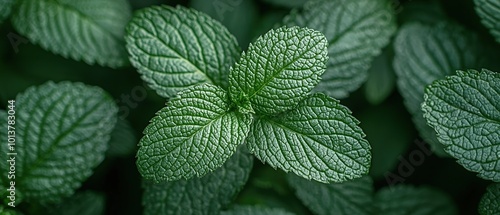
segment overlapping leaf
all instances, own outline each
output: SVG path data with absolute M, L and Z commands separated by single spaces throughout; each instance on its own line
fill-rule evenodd
M 404 25 L 397 35 L 394 45 L 395 49 L 395 58 L 393 64 L 395 70 L 398 77 L 398 87 L 408 110 L 413 116 L 413 120 L 415 125 L 423 139 L 431 145 L 435 153 L 442 156 L 446 155 L 443 150 L 441 144 L 437 141 L 434 130 L 427 125 L 424 119 L 420 106 L 423 101 L 424 89 L 435 80 L 443 78 L 447 75 L 453 74 L 458 69 L 481 68 L 488 68 L 499 61 L 493 56 L 498 56 L 498 52 L 494 52 L 481 41 L 477 36 L 454 24 L 446 22 L 442 22 L 433 26 L 415 23 Z
M 457 159 L 459 163 L 467 169 L 471 171 L 479 173 L 479 177 L 493 181 L 500 182 L 500 74 L 486 70 L 479 72 L 472 69 L 467 71 L 458 71 L 457 75 L 449 76 L 445 79 L 437 81 L 426 88 L 422 109 L 424 112 L 424 117 L 437 133 L 437 138 L 444 146 L 444 150 L 453 157 Z
M 205 14 L 197 11 L 179 6 L 175 8 L 167 6 L 155 6 L 138 11 L 128 26 L 126 35 L 127 47 L 132 64 L 137 68 L 143 79 L 160 95 L 164 97 L 173 97 L 176 93 L 196 84 L 209 83 L 228 88 L 227 78 L 230 66 L 236 61 L 240 51 L 236 40 L 225 27 Z
M 496 0 L 474 0 L 475 5 L 476 5 L 475 9 L 477 13 L 481 18 L 482 23 L 490 30 L 491 34 L 495 37 L 496 41 L 500 43 L 500 2 Z
M 78 1 L 68 0 L 61 0 L 57 1 L 47 0 L 20 0 L 16 11 L 13 12 L 12 23 L 16 30 L 32 42 L 40 45 L 45 49 L 65 57 L 83 61 L 89 64 L 97 63 L 104 66 L 115 67 L 119 67 L 128 64 L 124 39 L 123 39 L 125 27 L 131 16 L 131 10 L 128 1 L 124 0 L 109 0 L 105 1 L 97 0 Z
M 325 73 L 322 77 L 321 83 L 317 86 L 316 90 L 326 93 L 336 98 L 346 98 L 350 92 L 355 90 L 360 87 L 367 77 L 367 72 L 374 57 L 381 53 L 381 49 L 388 44 L 390 38 L 396 29 L 396 25 L 393 10 L 385 0 L 311 0 L 305 4 L 303 10 L 294 10 L 284 20 L 284 24 L 288 26 L 298 26 L 311 28 L 322 32 L 326 37 L 328 41 L 328 53 L 330 57 L 327 63 L 327 69 Z
M 243 53 L 241 58 L 231 70 L 229 75 L 230 87 L 230 94 L 232 101 L 241 106 L 245 106 L 259 114 L 276 114 L 291 109 L 310 92 L 311 89 L 318 84 L 325 69 L 325 63 L 327 59 L 326 40 L 324 36 L 319 32 L 307 28 L 291 27 L 292 28 L 283 27 L 278 29 L 272 30 L 267 33 L 252 43 L 247 51 Z
M 209 215 L 214 214 L 218 214 L 222 207 L 227 206 L 247 181 L 249 175 L 252 168 L 253 158 L 244 148 L 240 148 L 223 166 L 201 178 L 195 178 L 188 180 L 180 180 L 172 182 L 164 182 L 157 184 L 150 181 L 143 184 L 145 189 L 143 197 L 144 214 L 148 215 L 165 214 L 177 214 L 181 215 L 188 214 L 197 215 L 205 214 Z
M 16 157 L 16 189 L 23 194 L 26 199 L 42 202 L 55 202 L 64 197 L 71 195 L 80 184 L 92 174 L 92 169 L 98 165 L 104 158 L 110 136 L 116 121 L 117 108 L 113 100 L 100 88 L 87 86 L 79 83 L 62 82 L 57 84 L 49 82 L 38 87 L 32 87 L 16 97 L 16 143 L 15 147 Z M 7 172 L 8 162 L 1 162 L 0 166 L 1 172 Z M 7 144 L 1 144 L 2 152 L 8 151 Z M 7 160 L 7 153 L 0 153 L 0 159 Z
M 220 167 L 236 150 L 237 146 L 243 143 L 252 121 L 252 116 L 239 113 L 231 110 L 228 95 L 222 88 L 207 84 L 192 87 L 179 93 L 177 97 L 169 101 L 166 107 L 159 111 L 144 131 L 144 135 L 140 142 L 137 158 L 137 165 L 140 173 L 147 179 L 152 179 L 156 182 L 177 180 L 183 178 L 188 179 L 194 176 L 202 176 Z
M 350 111 L 336 100 L 321 94 L 315 94 L 305 99 L 294 109 L 274 117 L 261 117 L 256 119 L 246 141 L 250 150 L 254 154 L 262 161 L 276 168 L 277 167 L 287 172 L 292 172 L 302 177 L 322 182 L 342 182 L 354 178 L 358 178 L 367 173 L 371 162 L 370 146 L 364 138 L 364 133 L 358 126 L 358 121 L 352 116 Z

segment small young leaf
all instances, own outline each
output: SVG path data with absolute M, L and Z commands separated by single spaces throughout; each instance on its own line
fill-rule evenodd
M 287 172 L 291 171 L 302 177 L 322 182 L 341 182 L 351 179 L 358 178 L 367 173 L 371 162 L 370 146 L 364 138 L 364 134 L 357 124 L 359 123 L 345 106 L 340 105 L 338 101 L 321 94 L 315 94 L 303 100 L 292 110 L 274 117 L 265 117 L 257 118 L 252 127 L 247 140 L 249 150 L 262 161 Z
M 48 213 L 50 215 L 100 215 L 104 214 L 106 205 L 105 196 L 102 194 L 90 191 L 84 191 L 76 194 L 66 199 L 59 204 L 53 207 L 49 208 Z
M 97 0 L 78 1 L 68 0 L 50 1 L 52 0 L 21 0 L 17 9 L 13 14 L 12 23 L 16 30 L 28 38 L 33 42 L 39 44 L 45 49 L 68 58 L 76 60 L 81 60 L 89 64 L 97 63 L 104 66 L 115 67 L 119 67 L 128 64 L 124 39 L 123 39 L 125 27 L 131 16 L 131 10 L 128 1 L 124 0 L 109 0 L 105 1 Z
M 140 173 L 147 179 L 152 179 L 157 183 L 165 180 L 172 181 L 183 178 L 188 179 L 194 176 L 200 177 L 220 167 L 236 150 L 238 145 L 242 144 L 252 121 L 252 115 L 242 114 L 231 110 L 227 93 L 222 88 L 207 84 L 192 87 L 178 93 L 177 97 L 169 101 L 166 107 L 159 111 L 144 131 L 144 135 L 140 142 L 140 146 L 137 156 L 137 165 Z
M 237 104 L 241 106 L 249 102 L 256 113 L 272 115 L 291 109 L 310 92 L 311 89 L 318 84 L 325 69 L 325 63 L 327 59 L 326 40 L 320 32 L 305 28 L 292 27 L 292 28 L 283 27 L 278 29 L 272 30 L 257 39 L 254 43 L 250 44 L 248 51 L 243 53 L 241 59 L 235 66 L 231 68 L 229 76 L 231 99 Z
M 458 214 L 455 204 L 447 194 L 435 189 L 428 187 L 421 187 L 417 188 L 412 186 L 404 185 L 399 185 L 392 187 L 386 187 L 379 190 L 375 197 L 375 205 L 378 212 L 374 214 L 387 215 L 399 215 L 403 214 L 408 215 L 433 215 L 437 214 L 442 215 L 454 215 Z
M 177 214 L 181 215 L 186 214 L 198 215 L 207 214 L 218 214 L 221 208 L 227 206 L 238 192 L 242 189 L 247 180 L 253 165 L 253 157 L 244 148 L 240 148 L 223 166 L 208 174 L 201 178 L 195 178 L 188 180 L 182 180 L 170 182 L 164 182 L 157 184 L 150 181 L 145 181 L 144 186 L 144 194 L 142 202 L 145 208 L 143 213 L 147 215 L 166 214 Z
M 481 19 L 483 25 L 487 27 L 496 40 L 496 41 L 500 43 L 500 2 L 497 0 L 474 0 L 475 5 L 476 5 L 475 9 L 477 13 Z
M 278 208 L 269 208 L 258 206 L 241 206 L 241 205 L 235 207 L 230 210 L 221 212 L 220 215 L 294 215 L 294 214 L 285 210 Z
M 133 154 L 135 152 L 137 143 L 137 139 L 134 133 L 134 131 L 130 124 L 127 120 L 119 118 L 113 131 L 111 135 L 110 143 L 109 144 L 109 148 L 106 153 L 107 156 L 116 157 L 122 157 Z
M 424 117 L 429 125 L 434 128 L 437 133 L 437 138 L 444 146 L 444 150 L 453 157 L 458 159 L 458 163 L 465 167 L 469 171 L 477 172 L 479 177 L 500 183 L 500 101 L 500 74 L 485 70 L 481 72 L 473 70 L 467 71 L 458 71 L 457 75 L 449 76 L 445 79 L 436 81 L 431 85 L 426 88 L 422 109 L 424 113 Z
M 374 210 L 373 199 L 373 183 L 370 177 L 366 176 L 361 178 L 341 183 L 335 183 L 325 184 L 309 180 L 289 174 L 287 179 L 289 183 L 296 191 L 297 197 L 310 209 L 318 215 L 328 215 L 332 214 L 341 215 L 350 215 L 354 214 L 359 215 L 372 215 Z
M 161 97 L 173 97 L 176 93 L 196 84 L 209 83 L 228 88 L 227 78 L 230 68 L 238 57 L 240 51 L 236 40 L 225 27 L 205 14 L 197 11 L 179 6 L 175 8 L 167 6 L 153 6 L 136 12 L 133 19 L 127 27 L 127 32 L 125 38 L 131 62 L 138 70 L 142 77 Z
M 15 147 L 16 157 L 16 189 L 24 194 L 26 199 L 41 202 L 56 202 L 63 198 L 71 195 L 80 184 L 92 174 L 92 169 L 98 165 L 104 158 L 110 136 L 116 121 L 116 114 L 118 109 L 110 96 L 99 88 L 87 86 L 80 83 L 61 82 L 57 84 L 49 82 L 37 87 L 32 87 L 17 96 L 15 105 L 16 115 L 15 129 L 17 138 Z M 8 162 L 0 162 L 0 172 L 7 172 Z M 0 160 L 8 160 L 7 153 L 0 153 Z M 8 152 L 7 144 L 1 144 L 2 152 Z
M 500 214 L 500 184 L 496 183 L 489 186 L 488 187 L 486 192 L 481 199 L 479 205 L 479 214 L 482 215 L 493 215 Z
M 286 26 L 298 26 L 312 28 L 324 33 L 328 41 L 328 53 L 330 57 L 327 63 L 327 69 L 316 89 L 317 90 L 328 94 L 336 98 L 344 98 L 348 96 L 349 92 L 353 91 L 360 87 L 367 77 L 367 72 L 374 57 L 381 53 L 381 49 L 386 46 L 389 42 L 390 37 L 394 34 L 396 27 L 395 19 L 393 10 L 385 0 L 311 0 L 305 4 L 303 10 L 294 10 L 283 21 Z
M 12 8 L 15 2 L 15 0 L 0 0 L 0 24 L 10 15 Z
M 435 132 L 432 128 L 428 126 L 424 118 L 421 109 L 425 87 L 434 81 L 451 74 L 458 69 L 479 68 L 489 68 L 492 63 L 499 61 L 496 58 L 497 54 L 489 52 L 492 51 L 484 44 L 480 40 L 476 35 L 468 32 L 456 24 L 445 22 L 441 22 L 434 26 L 430 26 L 417 23 L 407 24 L 402 27 L 394 42 L 395 54 L 393 65 L 398 78 L 397 84 L 400 92 L 403 97 L 407 109 L 412 114 L 414 123 L 422 138 L 429 143 L 436 154 L 442 156 L 447 156 L 443 149 L 443 147 L 437 140 Z M 494 65 L 490 68 L 497 68 Z

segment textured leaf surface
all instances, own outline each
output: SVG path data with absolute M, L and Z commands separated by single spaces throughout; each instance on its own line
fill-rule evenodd
M 305 99 L 294 109 L 274 117 L 264 117 L 256 119 L 249 134 L 247 141 L 250 151 L 262 161 L 287 172 L 291 171 L 302 177 L 322 182 L 342 182 L 349 179 L 358 178 L 367 173 L 371 162 L 370 146 L 364 138 L 364 134 L 357 124 L 359 123 L 345 106 L 340 105 L 338 101 L 321 94 L 315 94 Z
M 435 131 L 427 125 L 421 110 L 421 104 L 423 101 L 425 87 L 436 80 L 452 74 L 458 69 L 481 68 L 497 68 L 497 66 L 489 66 L 499 60 L 492 56 L 499 56 L 490 52 L 490 49 L 483 44 L 477 36 L 454 24 L 445 22 L 442 22 L 433 27 L 416 23 L 404 25 L 397 36 L 394 43 L 395 51 L 395 58 L 393 64 L 395 70 L 398 77 L 397 84 L 400 92 L 403 97 L 407 109 L 412 114 L 414 123 L 423 139 L 432 146 L 434 152 L 442 157 L 446 155 L 435 135 Z
M 302 11 L 296 10 L 292 11 L 284 20 L 284 24 L 288 26 L 295 26 L 308 27 L 324 33 L 328 41 L 328 53 L 330 57 L 327 63 L 327 69 L 320 83 L 316 88 L 316 90 L 326 93 L 336 98 L 344 98 L 348 96 L 349 92 L 353 91 L 360 87 L 367 77 L 367 72 L 374 57 L 381 53 L 381 49 L 388 44 L 390 38 L 396 29 L 395 17 L 390 4 L 383 0 L 311 0 L 305 4 Z
M 475 5 L 476 5 L 475 9 L 481 20 L 484 26 L 485 26 L 489 29 L 491 34 L 493 35 L 496 40 L 496 41 L 500 43 L 500 1 L 496 0 L 474 0 Z
M 458 214 L 455 204 L 448 195 L 438 190 L 428 187 L 416 187 L 404 185 L 398 185 L 396 186 L 383 188 L 376 194 L 375 199 L 377 214 L 384 215 L 399 215 L 403 214 L 408 215 L 433 215 L 437 214 L 442 215 L 454 215 Z
M 241 58 L 231 70 L 229 75 L 231 99 L 237 104 L 241 105 L 249 102 L 252 106 L 252 109 L 258 113 L 265 114 L 276 114 L 292 108 L 309 93 L 312 88 L 317 85 L 325 68 L 325 63 L 327 59 L 326 40 L 321 33 L 310 29 L 294 27 L 290 28 L 283 27 L 278 29 L 270 31 L 252 43 L 247 51 L 243 53 Z
M 165 214 L 171 215 L 176 214 L 182 215 L 186 214 L 199 215 L 205 214 L 209 215 L 214 214 L 218 214 L 221 208 L 227 206 L 238 192 L 242 189 L 247 180 L 253 164 L 253 157 L 244 148 L 240 148 L 223 166 L 201 178 L 195 178 L 188 180 L 182 180 L 171 182 L 164 182 L 157 184 L 150 181 L 144 183 L 144 192 L 143 196 L 144 214 L 148 215 Z
M 32 87 L 16 97 L 16 149 L 17 154 L 16 161 L 16 189 L 23 193 L 26 199 L 42 202 L 54 202 L 73 193 L 76 188 L 92 174 L 92 169 L 98 165 L 104 158 L 110 136 L 116 121 L 117 108 L 112 98 L 99 88 L 87 86 L 79 83 L 62 82 L 57 84 L 50 82 L 37 87 Z M 0 166 L 1 172 L 7 172 L 7 162 L 2 162 Z M 0 153 L 0 159 L 7 160 L 6 153 Z M 7 144 L 1 144 L 2 152 L 7 151 Z
M 188 179 L 194 176 L 200 177 L 218 168 L 235 152 L 238 145 L 242 143 L 249 130 L 252 119 L 252 115 L 245 115 L 230 110 L 227 93 L 222 88 L 207 84 L 195 86 L 179 93 L 177 97 L 169 101 L 166 107 L 159 111 L 144 131 L 144 135 L 140 142 L 140 146 L 137 157 L 137 165 L 140 173 L 147 179 L 152 179 L 156 182 L 177 180 L 183 178 Z
M 175 8 L 167 6 L 153 6 L 137 12 L 127 28 L 126 40 L 131 62 L 137 68 L 143 79 L 160 95 L 164 97 L 173 97 L 176 93 L 193 85 L 204 83 L 211 83 L 226 88 L 229 69 L 238 57 L 240 51 L 236 40 L 225 27 L 205 14 L 197 11 L 179 6 Z
M 52 215 L 100 215 L 104 214 L 106 206 L 105 195 L 90 191 L 83 191 L 85 192 L 78 193 L 66 199 L 58 205 L 49 209 L 49 214 Z
M 221 212 L 220 215 L 292 215 L 294 214 L 283 209 L 277 208 L 269 208 L 258 206 L 238 206 L 230 210 Z
M 444 150 L 453 157 L 457 159 L 460 164 L 470 171 L 477 172 L 479 177 L 493 181 L 500 182 L 500 74 L 485 70 L 481 72 L 473 70 L 465 71 L 458 71 L 456 76 L 449 76 L 445 79 L 436 81 L 431 85 L 426 88 L 422 109 L 424 112 L 424 116 L 430 126 L 434 128 L 437 133 L 437 138 L 444 146 Z
M 491 215 L 500 214 L 500 184 L 496 183 L 489 186 L 488 187 L 486 192 L 481 199 L 479 205 L 479 214 L 484 215 Z
M 296 191 L 297 197 L 310 209 L 317 215 L 328 215 L 332 214 L 341 215 L 349 215 L 353 214 L 362 215 L 372 215 L 374 210 L 373 199 L 373 183 L 370 177 L 366 176 L 361 178 L 341 183 L 332 183 L 328 184 L 312 181 L 289 174 L 287 179 L 289 183 Z
M 22 35 L 27 37 L 32 42 L 38 44 L 47 50 L 65 57 L 83 61 L 89 64 L 97 63 L 104 66 L 115 67 L 123 66 L 128 63 L 124 39 L 123 40 L 125 27 L 131 16 L 131 10 L 128 1 L 124 0 L 109 0 L 105 1 L 97 0 L 80 1 L 66 0 L 53 1 L 51 0 L 21 0 L 18 9 L 13 13 L 12 24 Z
M 15 0 L 0 0 L 0 23 L 2 23 L 10 14 L 13 6 L 15 2 Z
M 131 155 L 136 149 L 137 142 L 137 138 L 134 133 L 134 131 L 130 124 L 127 120 L 119 118 L 113 131 L 111 137 L 109 145 L 109 149 L 107 151 L 107 156 L 120 157 Z

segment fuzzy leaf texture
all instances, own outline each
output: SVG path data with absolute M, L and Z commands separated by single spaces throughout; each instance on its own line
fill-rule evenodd
M 15 2 L 15 0 L 0 0 L 0 24 L 10 15 L 12 8 Z
M 230 68 L 239 56 L 240 50 L 236 40 L 225 27 L 205 14 L 192 9 L 188 9 L 180 6 L 173 8 L 169 6 L 153 6 L 138 11 L 128 26 L 126 36 L 127 48 L 133 66 L 137 68 L 143 80 L 161 96 L 166 97 L 173 97 L 176 93 L 196 84 L 209 83 L 227 88 L 228 84 L 227 78 Z
M 208 174 L 201 178 L 195 178 L 188 180 L 181 180 L 170 182 L 163 182 L 156 184 L 151 181 L 145 181 L 143 198 L 142 202 L 144 206 L 144 215 L 166 214 L 171 215 L 175 214 L 182 215 L 186 214 L 197 215 L 205 215 L 218 214 L 221 208 L 226 207 L 243 187 L 248 179 L 253 163 L 253 157 L 244 148 L 240 148 L 223 166 Z
M 249 45 L 249 49 L 243 53 L 240 60 L 231 68 L 229 78 L 230 86 L 229 90 L 232 101 L 240 106 L 251 105 L 251 109 L 260 114 L 273 115 L 291 109 L 310 92 L 312 88 L 318 84 L 325 69 L 325 63 L 327 59 L 326 40 L 324 36 L 319 32 L 311 29 L 295 27 L 288 28 L 284 27 L 270 31 L 259 38 L 253 43 Z
M 389 40 L 396 30 L 396 25 L 394 13 L 389 3 L 384 0 L 312 0 L 307 2 L 301 10 L 297 9 L 292 11 L 283 21 L 284 25 L 291 26 L 298 26 L 311 28 L 322 32 L 326 37 L 328 41 L 328 53 L 330 57 L 327 63 L 327 69 L 323 76 L 321 81 L 315 90 L 322 92 L 339 99 L 347 97 L 349 93 L 359 88 L 363 82 L 367 80 L 367 72 L 370 67 L 372 60 L 381 53 L 381 49 L 389 43 Z
M 16 11 L 13 12 L 12 23 L 16 30 L 23 35 L 27 37 L 30 41 L 39 45 L 44 49 L 63 56 L 63 57 L 85 62 L 92 65 L 96 63 L 100 65 L 114 68 L 123 66 L 128 64 L 127 55 L 125 48 L 124 33 L 125 27 L 131 16 L 131 9 L 127 0 L 109 0 L 105 1 L 97 0 L 78 1 L 68 0 L 61 0 L 57 1 L 47 0 L 20 0 Z
M 328 215 L 332 214 L 341 215 L 349 215 L 353 214 L 360 215 L 372 215 L 374 210 L 373 199 L 373 183 L 370 177 L 366 176 L 361 178 L 341 183 L 334 183 L 326 184 L 305 179 L 289 174 L 287 177 L 289 184 L 295 189 L 297 197 L 310 209 L 317 215 Z
M 88 86 L 78 83 L 63 82 L 59 83 L 49 82 L 40 86 L 28 88 L 24 93 L 19 94 L 16 98 L 16 141 L 15 150 L 17 154 L 16 159 L 16 190 L 24 194 L 25 199 L 41 202 L 57 202 L 62 198 L 72 195 L 77 188 L 92 174 L 92 170 L 104 159 L 111 133 L 116 122 L 116 116 L 118 109 L 112 98 L 100 88 Z M 1 172 L 7 172 L 7 162 L 2 162 L 0 166 Z M 8 151 L 7 144 L 1 144 L 2 152 Z M 0 159 L 7 160 L 7 153 L 0 153 Z M 4 183 L 8 182 L 4 179 Z
M 487 188 L 486 192 L 481 199 L 479 205 L 479 214 L 482 215 L 492 215 L 499 214 L 500 212 L 500 184 L 496 183 L 491 185 Z
M 399 215 L 403 214 L 408 215 L 457 215 L 458 213 L 457 209 L 452 199 L 447 194 L 435 189 L 428 187 L 416 187 L 405 185 L 394 185 L 396 186 L 385 187 L 378 191 L 375 197 L 375 204 L 377 211 L 375 214 L 386 215 Z
M 222 88 L 207 84 L 195 86 L 181 92 L 174 98 L 167 103 L 167 107 L 160 110 L 144 131 L 144 135 L 140 142 L 140 147 L 137 154 L 137 164 L 140 174 L 147 179 L 151 179 L 157 183 L 165 180 L 170 181 L 191 178 L 195 176 L 200 177 L 220 167 L 236 150 L 238 145 L 242 144 L 252 121 L 252 115 L 238 113 L 230 109 L 228 95 Z
M 289 212 L 283 209 L 277 208 L 270 208 L 259 206 L 246 206 L 240 205 L 235 207 L 230 210 L 221 212 L 220 215 L 294 215 L 294 213 Z
M 66 199 L 59 204 L 53 207 L 48 209 L 48 214 L 51 215 L 103 215 L 105 211 L 106 205 L 106 200 L 104 195 L 102 194 L 90 191 L 83 191 L 76 194 Z
M 360 177 L 368 172 L 371 160 L 370 147 L 369 143 L 365 140 L 363 131 L 358 127 L 359 121 L 354 118 L 345 106 L 340 105 L 339 101 L 321 94 L 316 94 L 308 97 L 302 101 L 292 110 L 274 117 L 258 117 L 253 124 L 246 142 L 251 152 L 259 159 L 275 168 L 279 168 L 287 172 L 292 172 L 302 177 L 322 182 L 341 182 Z
M 431 145 L 433 152 L 440 156 L 447 156 L 443 149 L 443 146 L 438 141 L 434 130 L 428 126 L 423 116 L 421 105 L 423 101 L 425 87 L 434 81 L 443 78 L 447 75 L 451 75 L 458 69 L 481 68 L 496 68 L 498 52 L 494 52 L 474 34 L 468 32 L 458 25 L 446 22 L 442 22 L 434 26 L 431 26 L 415 23 L 404 25 L 398 34 L 394 42 L 395 54 L 393 65 L 398 78 L 397 82 L 399 91 L 404 98 L 405 106 L 412 116 L 413 121 L 422 138 Z
M 481 19 L 482 24 L 487 27 L 490 31 L 490 32 L 496 40 L 496 41 L 500 43 L 500 1 L 496 0 L 474 0 L 475 5 L 475 9 L 477 13 Z
M 467 170 L 479 173 L 478 176 L 484 179 L 500 182 L 500 74 L 486 70 L 480 72 L 473 70 L 466 71 L 458 71 L 457 75 L 449 76 L 442 80 L 436 81 L 431 85 L 427 87 L 422 106 L 424 117 L 429 125 L 437 132 L 437 138 L 444 146 L 444 150 L 453 157 L 458 159 L 458 163 L 465 167 Z

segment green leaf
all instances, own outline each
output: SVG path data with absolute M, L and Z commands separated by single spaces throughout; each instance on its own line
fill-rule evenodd
M 116 157 L 122 157 L 130 155 L 136 150 L 137 139 L 133 129 L 128 121 L 124 119 L 119 118 L 113 131 L 111 137 L 109 144 L 109 148 L 106 153 L 107 156 Z
M 416 187 L 405 185 L 399 185 L 392 187 L 386 187 L 379 190 L 375 197 L 375 203 L 377 210 L 376 214 L 385 215 L 399 215 L 403 214 L 408 215 L 433 215 L 437 214 L 442 215 L 454 215 L 458 214 L 455 204 L 447 194 L 435 189 L 428 187 Z
M 390 96 L 395 86 L 396 79 L 394 71 L 392 67 L 392 63 L 393 53 L 391 49 L 386 49 L 383 53 L 374 59 L 372 65 L 368 71 L 368 78 L 365 84 L 364 91 L 366 99 L 373 105 L 377 105 L 383 102 L 386 98 Z
M 326 93 L 336 98 L 343 98 L 347 97 L 349 93 L 359 88 L 366 79 L 368 70 L 374 57 L 381 53 L 381 49 L 387 45 L 391 36 L 393 35 L 396 29 L 395 17 L 391 7 L 385 0 L 311 0 L 305 4 L 303 10 L 294 10 L 283 21 L 285 25 L 290 26 L 295 25 L 315 29 L 325 34 L 328 41 L 328 53 L 330 57 L 327 63 L 327 69 L 325 73 L 322 77 L 321 83 L 317 86 L 316 90 Z
M 499 214 L 500 212 L 500 184 L 496 183 L 489 186 L 488 187 L 486 192 L 481 199 L 479 205 L 479 214 L 482 215 L 492 215 Z
M 369 215 L 373 214 L 374 207 L 373 206 L 373 183 L 370 177 L 366 176 L 361 178 L 341 183 L 334 183 L 326 184 L 308 180 L 289 174 L 288 177 L 289 184 L 296 190 L 297 197 L 310 209 L 317 215 L 328 215 L 332 214 L 341 215 L 350 215 L 354 214 L 359 215 Z
M 370 146 L 364 138 L 364 134 L 357 124 L 359 123 L 345 106 L 340 105 L 339 101 L 328 97 L 322 94 L 316 94 L 310 96 L 302 101 L 292 110 L 274 117 L 262 117 L 256 119 L 246 140 L 251 152 L 262 161 L 287 172 L 291 171 L 302 177 L 322 182 L 341 182 L 351 179 L 358 178 L 367 173 L 371 162 Z
M 218 214 L 219 210 L 228 205 L 235 196 L 243 187 L 248 179 L 253 163 L 253 157 L 244 148 L 240 148 L 223 166 L 208 174 L 201 178 L 195 178 L 188 180 L 182 180 L 171 182 L 164 182 L 157 184 L 150 181 L 145 181 L 144 186 L 144 192 L 142 202 L 144 206 L 144 214 L 148 215 L 165 214 L 193 214 Z
M 240 60 L 235 66 L 231 68 L 229 76 L 230 87 L 229 89 L 232 101 L 241 106 L 247 103 L 251 104 L 256 113 L 273 115 L 291 109 L 301 100 L 319 83 L 321 74 L 323 74 L 325 67 L 325 63 L 327 59 L 326 40 L 321 33 L 311 29 L 294 27 L 291 28 L 283 27 L 278 29 L 272 30 L 257 39 L 254 43 L 250 44 L 248 51 L 244 52 Z
M 13 14 L 12 19 L 12 23 L 17 31 L 28 38 L 32 42 L 40 45 L 45 49 L 68 58 L 92 64 L 96 63 L 114 68 L 128 64 L 124 39 L 123 39 L 125 27 L 131 16 L 131 10 L 128 1 L 124 0 L 109 0 L 105 1 L 97 0 L 80 1 L 66 0 L 53 1 L 51 0 L 20 0 L 17 9 Z
M 209 83 L 228 88 L 227 78 L 230 68 L 238 57 L 240 51 L 236 40 L 225 27 L 205 14 L 197 11 L 179 6 L 175 8 L 167 6 L 153 6 L 136 12 L 133 19 L 127 27 L 127 32 L 125 38 L 131 62 L 138 70 L 142 77 L 161 97 L 173 97 L 176 93 L 196 84 Z
M 15 2 L 15 0 L 0 0 L 0 24 L 10 15 L 12 8 Z
M 183 178 L 188 179 L 194 176 L 200 177 L 220 167 L 236 150 L 238 145 L 242 144 L 252 121 L 252 116 L 248 114 L 242 114 L 231 110 L 227 93 L 222 88 L 207 84 L 192 87 L 178 93 L 177 97 L 170 100 L 166 107 L 159 111 L 144 131 L 144 135 L 140 142 L 140 146 L 137 156 L 137 165 L 140 173 L 147 179 L 152 179 L 156 182 L 177 180 Z
M 88 86 L 80 83 L 63 82 L 59 83 L 49 82 L 41 86 L 31 87 L 17 96 L 15 105 L 16 117 L 15 129 L 16 133 L 16 144 L 14 150 L 16 154 L 16 189 L 24 194 L 26 199 L 41 202 L 56 202 L 63 198 L 71 195 L 92 173 L 92 169 L 98 165 L 104 159 L 111 133 L 116 122 L 116 115 L 118 110 L 112 98 L 100 88 Z M 0 162 L 1 172 L 7 172 L 8 162 Z M 0 153 L 0 160 L 7 160 L 7 153 Z M 2 152 L 8 151 L 7 144 L 1 144 Z M 4 184 L 8 180 L 4 178 Z
M 424 88 L 436 80 L 452 74 L 458 69 L 479 68 L 496 68 L 493 63 L 499 60 L 493 56 L 498 56 L 474 34 L 468 32 L 464 29 L 456 24 L 445 22 L 441 22 L 434 26 L 431 26 L 415 23 L 404 25 L 398 34 L 394 42 L 395 54 L 393 65 L 398 78 L 397 84 L 407 109 L 412 114 L 414 123 L 422 138 L 431 145 L 433 151 L 438 155 L 443 156 L 447 156 L 442 147 L 443 147 L 437 140 L 435 132 L 432 128 L 428 126 L 424 118 L 421 109 L 421 104 L 424 98 Z
M 496 0 L 474 0 L 475 5 L 475 9 L 480 18 L 483 25 L 487 27 L 496 40 L 496 41 L 500 43 L 500 2 Z
M 221 212 L 220 215 L 292 215 L 294 214 L 283 209 L 277 208 L 270 208 L 259 206 L 244 206 L 240 205 L 235 207 L 230 210 Z
M 458 163 L 465 167 L 469 171 L 477 172 L 479 177 L 497 182 L 500 182 L 500 104 L 500 74 L 483 69 L 483 71 L 479 72 L 474 70 L 462 71 L 458 71 L 457 75 L 445 77 L 445 79 L 436 81 L 431 85 L 426 88 L 422 109 L 424 113 L 424 117 L 429 125 L 434 128 L 437 133 L 437 138 L 444 146 L 444 150 L 453 157 L 458 159 Z
M 83 191 L 76 194 L 64 200 L 64 201 L 57 205 L 48 209 L 50 215 L 100 215 L 104 214 L 106 205 L 105 196 L 102 194 L 90 191 Z

